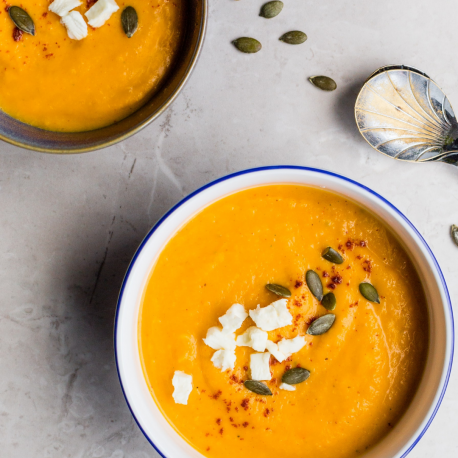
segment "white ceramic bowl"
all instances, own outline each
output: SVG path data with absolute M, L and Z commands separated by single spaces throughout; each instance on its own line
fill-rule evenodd
M 119 297 L 115 325 L 115 352 L 120 381 L 127 402 L 136 421 L 148 440 L 161 455 L 168 458 L 195 458 L 203 456 L 190 446 L 173 428 L 163 416 L 150 394 L 142 371 L 138 345 L 138 319 L 142 296 L 148 276 L 161 250 L 173 234 L 198 211 L 209 204 L 233 192 L 258 185 L 288 183 L 296 183 L 323 188 L 346 196 L 376 214 L 396 234 L 413 261 L 424 287 L 428 305 L 430 324 L 430 343 L 425 372 L 417 392 L 408 410 L 388 436 L 365 454 L 364 458 L 404 458 L 419 441 L 431 423 L 442 401 L 449 378 L 453 358 L 454 336 L 452 308 L 445 281 L 435 257 L 420 234 L 404 215 L 385 199 L 368 188 L 349 179 L 326 171 L 296 166 L 276 166 L 248 170 L 233 174 L 215 181 L 199 189 L 184 199 L 169 211 L 148 234 L 137 251 L 126 274 Z

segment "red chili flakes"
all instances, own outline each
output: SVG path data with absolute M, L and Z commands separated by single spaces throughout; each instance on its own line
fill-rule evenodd
M 241 425 L 245 428 L 250 424 L 247 422 L 245 422 Z
M 339 274 L 336 275 L 331 278 L 331 281 L 336 284 L 341 284 L 342 282 L 342 276 Z
M 86 3 L 86 5 L 88 9 L 92 7 L 97 1 L 98 0 L 87 0 Z
M 302 318 L 302 314 L 297 314 L 294 319 L 296 323 Z
M 351 265 L 348 265 L 346 269 L 349 270 L 347 269 L 351 269 Z
M 268 415 L 270 415 L 271 412 L 269 408 L 266 408 L 263 414 L 266 418 Z
M 359 302 L 360 301 L 357 301 L 349 305 L 349 308 L 352 308 L 358 306 Z
M 248 371 L 248 366 L 243 366 L 244 371 Z
M 222 392 L 220 389 L 219 391 L 212 396 L 212 398 L 216 400 L 217 399 L 221 396 Z
M 225 428 L 221 428 L 219 431 L 219 435 L 220 433 L 222 436 L 224 429 Z
M 10 5 L 7 4 L 5 7 L 5 12 L 8 12 L 10 8 Z
M 249 406 L 249 399 L 247 398 L 242 401 L 241 406 L 245 409 L 243 410 L 248 410 Z
M 292 361 L 292 356 L 290 356 L 284 360 L 287 362 Z
M 48 14 L 47 12 L 44 12 L 42 15 L 43 18 L 46 18 Z
M 346 245 L 347 249 L 352 250 L 353 250 L 355 245 L 353 241 L 349 239 L 348 239 L 345 245 Z
M 303 284 L 303 282 L 298 280 L 296 280 L 295 284 L 295 288 L 298 288 L 302 286 Z
M 362 256 L 358 255 L 356 258 L 359 260 L 362 259 Z
M 210 447 L 207 447 L 206 451 L 208 452 L 210 449 Z
M 221 425 L 221 418 L 217 418 L 216 421 L 217 425 Z
M 19 28 L 15 27 L 13 31 L 13 38 L 15 42 L 18 42 L 22 40 L 23 34 L 23 33 Z
M 359 245 L 362 247 L 366 247 L 367 246 L 367 242 L 363 240 L 361 240 Z
M 297 307 L 301 307 L 302 305 L 301 301 L 297 299 L 294 300 L 294 305 Z
M 235 411 L 238 412 L 239 412 L 239 411 L 238 407 L 235 407 Z M 229 408 L 228 411 L 230 410 Z
M 306 322 L 307 325 L 310 325 L 317 319 L 319 318 L 316 316 L 309 318 Z
M 334 290 L 336 287 L 337 286 L 333 283 L 329 283 L 327 286 L 328 288 Z
M 272 355 L 271 355 L 269 364 L 272 366 L 276 365 L 277 363 L 278 365 L 278 362 L 276 358 Z
M 45 58 L 49 59 L 54 55 L 52 53 L 50 54 L 45 55 Z
M 327 271 L 323 271 L 322 275 L 324 278 L 329 277 L 329 275 Z
M 341 244 L 338 245 L 338 250 L 342 252 L 344 252 L 343 247 L 343 245 Z
M 367 273 L 371 273 L 372 271 L 372 265 L 370 260 L 364 260 L 362 264 L 363 264 L 363 270 L 367 272 Z
M 285 371 L 287 371 L 291 369 L 291 364 L 290 366 L 289 364 L 285 366 Z
M 301 364 L 297 364 L 296 367 L 300 368 L 301 366 Z
M 231 422 L 235 422 L 234 421 L 232 417 L 229 417 L 229 419 Z
M 230 380 L 235 383 L 240 384 L 242 383 L 242 379 L 241 381 L 235 374 L 233 374 L 230 376 Z

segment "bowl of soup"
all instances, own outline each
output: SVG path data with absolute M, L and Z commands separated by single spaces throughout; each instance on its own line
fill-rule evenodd
M 276 166 L 243 171 L 212 182 L 185 198 L 161 218 L 139 247 L 126 274 L 119 297 L 115 323 L 115 349 L 118 372 L 123 392 L 134 418 L 150 443 L 164 458 L 219 457 L 266 458 L 276 454 L 290 458 L 398 458 L 406 456 L 425 433 L 440 405 L 448 383 L 453 357 L 453 314 L 445 280 L 430 248 L 409 220 L 387 200 L 355 181 L 327 171 L 296 166 Z
M 88 151 L 110 146 L 134 134 L 158 117 L 174 100 L 188 79 L 196 63 L 203 44 L 207 18 L 206 0 L 135 0 L 125 3 L 114 0 L 83 1 L 75 0 L 39 0 L 26 5 L 10 3 L 0 12 L 0 32 L 2 43 L 0 54 L 1 73 L 0 110 L 0 139 L 22 147 L 44 152 L 75 153 Z M 23 32 L 16 24 L 29 32 Z

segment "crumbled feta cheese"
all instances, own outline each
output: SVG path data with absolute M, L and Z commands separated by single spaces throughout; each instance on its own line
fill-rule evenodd
M 192 390 L 192 376 L 185 373 L 177 370 L 174 374 L 172 382 L 174 389 L 173 396 L 175 403 L 187 405 L 188 398 Z
M 235 350 L 231 349 L 227 349 L 221 350 L 216 351 L 211 359 L 215 367 L 221 369 L 222 372 L 228 369 L 234 369 L 236 359 Z
M 263 380 L 271 380 L 270 363 L 270 355 L 269 351 L 264 353 L 254 353 L 250 355 L 250 359 L 251 379 L 260 381 Z
M 256 351 L 261 352 L 265 352 L 268 336 L 267 332 L 263 331 L 255 326 L 252 326 L 246 330 L 243 334 L 239 335 L 236 340 L 236 344 L 239 346 L 247 346 L 252 348 Z
M 76 11 L 73 11 L 61 18 L 61 23 L 66 27 L 69 38 L 76 40 L 80 40 L 84 38 L 88 35 L 87 25 L 84 19 L 80 13 Z
M 49 5 L 48 10 L 62 17 L 67 15 L 70 11 L 82 4 L 83 3 L 79 0 L 55 0 Z
M 285 383 L 281 383 L 279 387 L 281 389 L 288 391 L 295 391 L 296 389 L 296 387 Z
M 231 306 L 226 313 L 226 314 L 219 318 L 219 320 L 223 327 L 223 329 L 229 332 L 233 332 L 240 328 L 243 322 L 248 316 L 243 305 L 236 303 Z
M 288 357 L 302 349 L 306 345 L 305 337 L 301 336 L 298 336 L 292 339 L 285 339 L 281 340 L 278 344 L 278 348 L 281 353 Z
M 280 362 L 284 361 L 287 357 L 283 353 L 279 351 L 278 346 L 277 344 L 269 340 L 266 343 L 266 349 Z
M 287 299 L 282 299 L 262 308 L 260 308 L 259 304 L 255 310 L 250 310 L 249 314 L 258 327 L 265 331 L 270 331 L 292 324 L 292 316 L 287 307 Z
M 95 28 L 101 27 L 111 16 L 115 12 L 120 8 L 114 0 L 98 0 L 85 14 L 88 20 L 89 25 Z
M 210 328 L 207 332 L 207 336 L 203 340 L 205 344 L 216 350 L 224 349 L 231 350 L 235 349 L 236 345 L 235 340 L 235 333 L 226 332 L 225 330 L 215 326 Z

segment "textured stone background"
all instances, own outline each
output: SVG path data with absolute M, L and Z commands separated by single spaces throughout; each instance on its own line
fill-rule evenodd
M 269 22 L 257 16 L 263 0 L 210 0 L 210 19 L 204 51 L 189 84 L 169 110 L 156 123 L 124 143 L 99 152 L 65 157 L 33 153 L 0 143 L 0 456 L 8 458 L 40 457 L 147 458 L 156 455 L 132 420 L 118 385 L 112 350 L 113 317 L 118 292 L 126 267 L 140 241 L 165 210 L 199 186 L 230 172 L 261 165 L 294 164 L 325 168 L 347 175 L 384 195 L 411 219 L 433 249 L 444 271 L 453 298 L 457 298 L 458 250 L 447 235 L 450 223 L 458 223 L 458 169 L 444 164 L 419 165 L 398 163 L 373 151 L 356 130 L 353 112 L 355 97 L 367 75 L 383 64 L 401 63 L 419 67 L 434 78 L 458 108 L 458 61 L 454 36 L 458 9 L 454 0 L 319 1 L 287 0 L 281 16 Z M 444 403 L 428 432 L 411 455 L 415 458 L 444 458 L 458 455 L 458 436 L 455 431 L 458 396 L 458 379 L 454 370 Z M 229 42 L 241 35 L 256 36 L 264 45 L 257 55 L 240 55 Z M 312 74 L 332 75 L 340 87 L 333 93 L 322 93 L 306 81 Z M 276 39 L 284 32 L 295 28 L 304 30 L 310 38 L 303 46 L 289 47 Z

